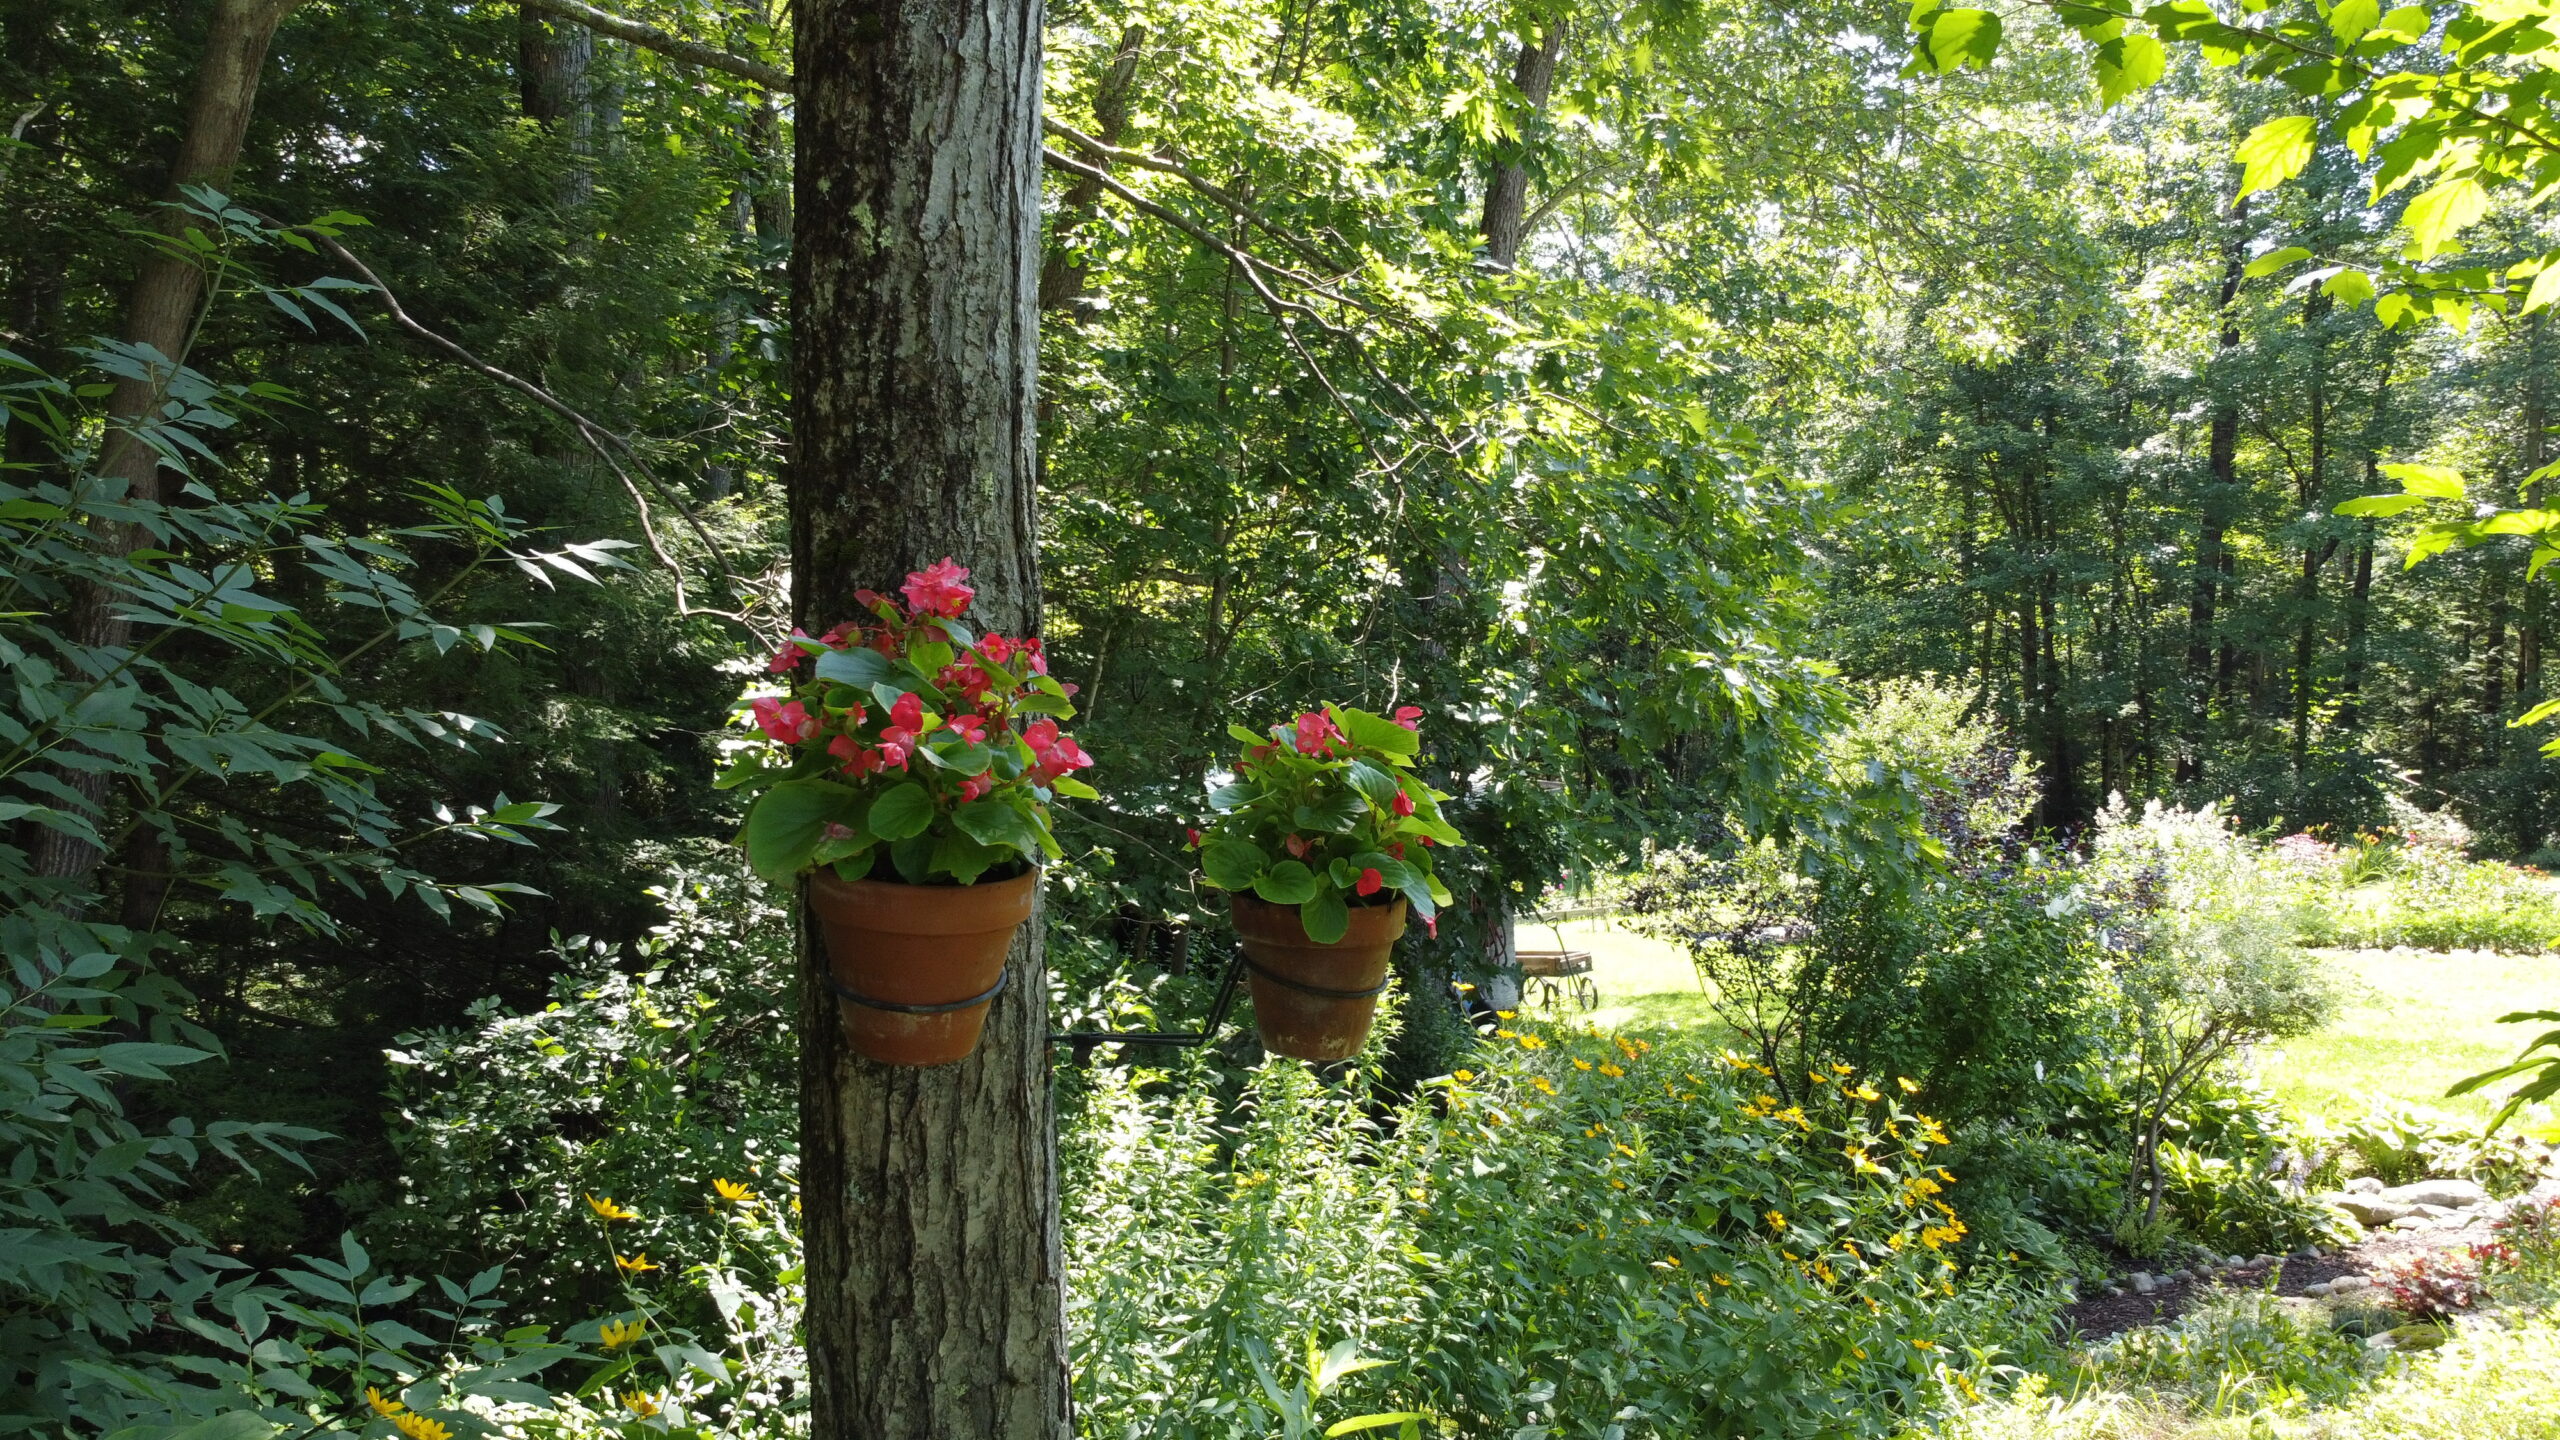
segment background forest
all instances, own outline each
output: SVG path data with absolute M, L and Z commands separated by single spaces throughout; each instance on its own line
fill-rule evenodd
M 1225 942 L 1183 842 L 1233 719 L 1340 703 L 1427 707 L 1430 768 L 1470 846 L 1441 865 L 1459 904 L 1398 957 L 1415 997 L 1374 1060 L 1381 1107 L 1438 1094 L 1479 1042 L 1442 978 L 1501 971 L 1517 914 L 1611 885 L 1670 850 L 1779 846 L 1824 899 L 1773 901 L 1728 869 L 1711 884 L 1833 932 L 2021 935 L 2075 954 L 2030 914 L 2070 891 L 2029 850 L 2142 833 L 2142 802 L 2219 811 L 2253 835 L 2454 827 L 2476 857 L 2549 865 L 2560 820 L 2539 738 L 2508 723 L 2544 700 L 2554 604 L 2524 545 L 2485 544 L 2403 567 L 2424 517 L 2335 513 L 2421 461 L 2533 504 L 2557 405 L 2546 310 L 2401 326 L 2287 264 L 2380 265 L 2405 247 L 2402 206 L 2353 155 L 2323 147 L 2288 185 L 2244 194 L 2235 145 L 2288 105 L 2263 79 L 2172 46 L 2153 85 L 2099 102 L 2081 37 L 2032 8 L 1975 65 L 1916 65 L 1906 8 L 1825 0 L 1415 6 L 1396 0 L 1058 0 L 1049 8 L 1039 411 L 1042 629 L 1107 801 L 1063 808 L 1049 903 L 1061 1029 L 1196 1016 Z M 355 1294 L 376 1252 L 449 1285 L 456 1317 L 517 1305 L 561 1327 L 638 1277 L 523 1266 L 582 1246 L 599 1175 L 663 1218 L 717 1172 L 772 1193 L 788 1172 L 787 943 L 730 849 L 740 808 L 712 779 L 748 736 L 738 707 L 789 627 L 793 181 L 789 17 L 759 0 L 385 2 L 0 0 L 0 376 L 12 507 L 122 462 L 98 418 L 155 360 L 119 336 L 171 254 L 211 280 L 146 439 L 177 488 L 115 565 L 63 559 L 62 509 L 10 509 L 9 928 L 21 994 L 107 975 L 95 1099 L 144 1134 L 300 1157 L 216 1165 L 139 1138 L 100 1197 L 19 1201 L 29 1236 L 95 1220 L 114 1244 L 6 1260 L 0 1339 L 121 1346 L 233 1265 L 338 1255 Z M 1256 1170 L 1219 1116 L 1108 1066 L 1075 1072 L 1070 1161 L 1126 1170 L 1125 1189 L 1089 1193 L 1086 1325 L 1121 1387 L 1079 1402 L 1134 1426 L 1187 1383 L 1157 1313 L 1188 1279 L 1126 1209 Z M 1358 1196 L 1433 1191 L 1312 1080 L 1210 1065 L 1185 1084 L 1256 1113 L 1327 1158 L 1237 1230 L 1356 1237 Z M 2002 1056 L 1944 1059 L 1928 1098 L 1980 1154 L 2080 1137 L 2071 1096 L 2014 1097 L 2104 1050 L 2059 982 L 2017 998 Z M 1338 1265 L 1347 1290 L 1233 1320 L 1231 1366 L 1273 1385 L 1309 1329 L 1370 1333 L 1431 1300 L 1392 1245 L 1447 1250 L 1424 1220 Z M 1952 1328 L 2076 1275 L 2116 1217 L 2068 1182 L 2020 1179 L 2008 1235 L 2043 1269 L 1947 1289 Z M 733 1287 L 685 1312 L 750 1353 L 789 1348 L 786 1322 L 731 1299 L 791 1268 L 783 1214 L 733 1198 L 728 1229 L 668 1219 L 661 1247 L 719 1245 Z M 171 192 L 223 26 L 260 7 L 280 18 L 236 161 L 210 186 Z M 169 623 L 130 705 L 57 660 L 93 594 L 160 563 Z M 1910 1412 L 1954 1382 L 1927 1366 L 1808 1399 L 1770 1434 Z M 2499 269 L 2549 246 L 2549 217 L 2504 198 L 2467 232 L 2464 264 Z M 1848 874 L 1891 888 L 1950 863 L 1968 886 L 1948 911 L 1845 914 Z M 1847 1011 L 1775 1040 L 1803 1060 L 1907 1063 L 1944 1036 L 1855 1049 Z M 98 1256 L 155 1231 L 197 1258 L 145 1284 Z M 2281 1250 L 2321 1239 L 2319 1217 L 2274 1210 L 2229 1233 Z M 2097 1188 L 2168 1184 L 2156 1130 Z M 1417 1388 L 1444 1415 L 1482 1387 L 1454 1361 Z M 1714 1342 L 1665 1391 L 1737 1387 Z M 1855 1366 L 1779 1331 L 1731 1348 Z M 1680 1120 L 1682 1144 L 1722 1145 L 1728 1106 Z M 727 1425 L 791 1411 L 788 1383 L 739 1402 Z M 1486 1073 L 1528 1097 L 1555 1055 Z M 544 1014 L 588 1016 L 602 1042 L 545 1032 Z M 1262 1409 L 1179 1433 L 1267 1433 Z M 1946 807 L 2015 806 L 1977 835 Z

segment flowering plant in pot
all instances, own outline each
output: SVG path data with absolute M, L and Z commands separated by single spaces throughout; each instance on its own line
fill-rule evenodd
M 1403 707 L 1391 718 L 1329 704 L 1263 734 L 1232 724 L 1229 733 L 1247 745 L 1231 780 L 1208 797 L 1217 814 L 1205 832 L 1191 832 L 1206 883 L 1234 894 L 1232 916 L 1251 974 L 1257 1020 L 1266 1050 L 1313 1060 L 1346 1059 L 1365 1043 L 1393 945 L 1411 912 L 1436 930 L 1436 910 L 1450 898 L 1433 871 L 1432 848 L 1465 843 L 1439 812 L 1446 794 L 1432 789 L 1411 772 L 1420 748 L 1418 707 Z
M 813 638 L 796 630 L 769 663 L 784 692 L 751 700 L 753 723 L 771 743 L 729 768 L 718 784 L 754 793 L 740 839 L 755 870 L 777 884 L 801 878 L 825 942 L 848 1037 L 860 1054 L 888 1063 L 945 1063 L 973 1050 L 988 1005 L 1003 985 L 1003 960 L 1015 930 L 1029 917 L 1040 858 L 1059 855 L 1048 810 L 1055 798 L 1096 796 L 1075 774 L 1093 761 L 1058 723 L 1073 716 L 1072 689 L 1051 677 L 1039 639 L 976 634 L 962 621 L 974 596 L 964 569 L 947 558 L 907 577 L 899 598 L 856 592 L 865 614 Z

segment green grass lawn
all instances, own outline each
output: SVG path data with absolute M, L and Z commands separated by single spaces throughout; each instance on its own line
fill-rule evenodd
M 2496 1108 L 2487 1095 L 2445 1099 L 2444 1092 L 2454 1081 L 2511 1059 L 2526 1041 L 2549 1026 L 2500 1026 L 2496 1017 L 2520 1009 L 2560 1008 L 2560 956 L 2368 951 L 2321 951 L 2350 987 L 2346 1005 L 2330 1027 L 2261 1052 L 2262 1073 L 2279 1096 L 2303 1114 L 2341 1117 L 2364 1112 L 2376 1096 L 2484 1120 Z
M 2343 1010 L 2329 1027 L 2260 1052 L 2261 1072 L 2280 1098 L 2306 1116 L 2347 1117 L 2365 1112 L 2377 1097 L 2485 1120 L 2497 1102 L 2486 1095 L 2447 1099 L 2443 1093 L 2454 1081 L 2508 1060 L 2540 1027 L 2498 1025 L 2497 1016 L 2519 1009 L 2560 1008 L 2560 956 L 2324 951 L 2349 990 Z M 1602 1004 L 1585 1018 L 1605 1027 L 1639 1031 L 1719 1024 L 1684 952 L 1607 919 L 1575 921 L 1560 927 L 1563 947 L 1591 951 Z M 1515 932 L 1523 948 L 1554 948 L 1558 943 L 1558 928 L 1524 921 Z M 1566 1017 L 1581 1016 L 1567 1001 Z
M 1718 1024 L 1687 955 L 1675 946 L 1641 936 L 1610 919 L 1576 921 L 1561 926 L 1562 948 L 1592 952 L 1601 1008 L 1584 1015 L 1568 1000 L 1562 1013 L 1567 1018 L 1583 1018 L 1607 1028 L 1639 1031 Z M 1516 941 L 1523 949 L 1552 949 L 1558 946 L 1559 927 L 1524 921 L 1515 928 Z M 1537 993 L 1533 986 L 1530 999 L 1535 1004 Z

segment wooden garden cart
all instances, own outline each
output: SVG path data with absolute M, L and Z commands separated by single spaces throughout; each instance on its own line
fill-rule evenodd
M 1535 994 L 1550 1008 L 1560 1009 L 1568 996 L 1584 1011 L 1597 1009 L 1599 1002 L 1591 952 L 1559 948 L 1518 950 L 1518 960 L 1525 990 Z

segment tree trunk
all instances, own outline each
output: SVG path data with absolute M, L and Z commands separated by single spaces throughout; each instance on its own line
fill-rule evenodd
M 1524 38 L 1511 80 L 1523 104 L 1519 118 L 1520 136 L 1500 149 L 1489 177 L 1481 221 L 1484 259 L 1495 269 L 1511 270 L 1524 237 L 1528 172 L 1525 161 L 1533 126 L 1542 115 L 1548 102 L 1564 36 L 1564 23 L 1560 18 L 1548 21 L 1534 38 Z
M 1041 4 L 977 0 L 801 0 L 795 5 L 797 200 L 792 272 L 795 364 L 790 502 L 796 617 L 813 631 L 853 613 L 855 588 L 892 589 L 903 572 L 951 554 L 973 569 L 982 627 L 1023 634 L 1040 621 L 1034 502 Z M 1046 1033 L 1048 994 L 1037 913 L 1009 957 L 1010 989 L 994 1004 L 979 1051 L 961 1063 L 923 1070 L 877 1067 L 846 1052 L 814 942 L 803 936 L 803 1193 L 814 1440 L 1064 1440 L 1070 1423 L 1055 1148 Z
M 548 18 L 530 7 L 519 9 L 517 75 L 521 107 L 525 116 L 568 140 L 570 167 L 560 180 L 556 199 L 564 208 L 580 205 L 593 195 L 594 118 L 590 74 L 595 56 L 595 34 L 582 24 Z
M 156 451 L 122 431 L 156 413 L 191 342 L 205 282 L 203 270 L 156 247 L 143 260 L 128 296 L 122 337 L 160 357 L 145 376 L 119 378 L 109 400 L 109 432 L 97 471 L 106 491 L 150 505 L 161 499 Z M 181 143 L 170 172 L 170 198 L 187 186 L 225 184 L 240 156 L 267 52 L 277 27 L 300 0 L 221 0 L 215 5 Z M 117 596 L 92 588 L 76 598 L 68 627 L 75 643 L 95 649 L 119 650 L 130 641 L 130 624 L 115 616 Z M 38 875 L 76 880 L 93 874 L 102 856 L 97 848 L 49 827 L 35 832 L 31 865 Z M 105 772 L 75 769 L 63 771 L 62 780 L 93 807 L 103 807 L 109 784 Z M 130 525 L 102 521 L 92 527 L 100 547 L 121 554 L 136 548 L 142 533 Z M 169 233 L 181 232 L 189 222 L 166 213 L 159 223 Z

